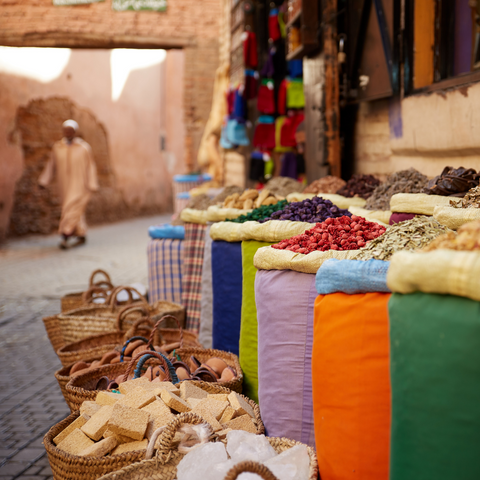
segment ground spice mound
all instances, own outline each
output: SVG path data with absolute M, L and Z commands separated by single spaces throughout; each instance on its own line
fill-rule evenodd
M 207 210 L 208 208 L 211 204 L 211 200 L 209 196 L 205 194 L 202 194 L 191 197 L 191 198 L 188 203 L 186 207 L 186 208 L 198 210 Z
M 317 224 L 311 229 L 302 234 L 280 242 L 272 246 L 272 248 L 283 250 L 288 250 L 297 253 L 307 254 L 316 251 L 339 250 L 337 251 L 356 250 L 366 245 L 367 242 L 376 238 L 381 235 L 386 231 L 385 227 L 373 222 L 369 222 L 362 217 L 354 216 L 345 216 L 338 218 L 329 218 L 323 222 Z
M 428 182 L 428 178 L 413 168 L 393 173 L 389 176 L 386 181 L 377 187 L 367 201 L 365 208 L 368 210 L 381 210 L 385 211 L 390 209 L 390 200 L 393 195 L 399 193 L 422 193 Z
M 215 205 L 218 203 L 223 203 L 227 197 L 228 197 L 233 194 L 237 193 L 241 195 L 243 193 L 244 189 L 238 186 L 234 185 L 230 186 L 228 186 L 223 189 L 218 195 L 211 200 L 211 205 Z
M 456 208 L 480 208 L 480 187 L 475 187 L 470 189 L 462 200 L 457 201 L 453 200 L 450 200 L 450 205 Z
M 301 183 L 291 178 L 287 177 L 274 177 L 266 183 L 265 188 L 277 196 L 284 197 L 292 193 L 302 192 L 304 187 Z
M 352 176 L 348 181 L 345 186 L 339 189 L 336 193 L 345 197 L 351 198 L 354 197 L 360 197 L 366 199 L 370 197 L 375 189 L 380 183 L 380 181 L 371 175 L 362 175 L 358 174 Z
M 432 218 L 434 217 L 418 216 L 413 219 L 395 224 L 389 227 L 383 235 L 373 240 L 364 248 L 360 250 L 355 258 L 357 260 L 368 260 L 372 259 L 383 260 L 389 260 L 394 253 L 403 250 L 416 250 L 424 247 L 441 235 L 452 231 Z
M 306 187 L 303 193 L 335 193 L 346 185 L 346 182 L 342 179 L 338 177 L 328 175 L 313 182 Z

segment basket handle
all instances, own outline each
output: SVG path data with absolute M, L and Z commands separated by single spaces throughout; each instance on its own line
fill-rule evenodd
M 155 351 L 153 347 L 149 342 L 148 339 L 142 336 L 133 336 L 125 342 L 121 350 L 120 359 L 120 363 L 123 363 L 125 351 L 128 345 L 132 342 L 138 340 L 142 340 L 147 344 L 147 348 L 148 348 L 153 351 Z M 147 352 L 143 352 L 141 353 L 145 353 Z
M 90 287 L 94 286 L 98 286 L 99 283 L 104 284 L 108 284 L 113 289 L 113 285 L 110 277 L 108 273 L 101 269 L 98 269 L 93 271 L 90 277 L 89 284 Z M 103 275 L 106 279 L 99 282 L 95 283 L 94 282 L 94 277 L 98 275 Z
M 82 294 L 82 301 L 85 303 L 91 303 L 94 298 L 93 295 L 98 293 L 97 297 L 103 297 L 107 300 L 104 301 L 107 302 L 108 294 L 108 287 L 103 287 L 100 285 L 95 285 L 97 286 L 92 286 Z
M 152 320 L 148 317 L 142 316 L 137 320 L 133 323 L 129 330 L 125 333 L 124 340 L 125 341 L 126 341 L 130 338 L 138 334 L 138 330 L 141 325 L 148 326 L 150 331 L 153 327 L 153 323 Z
M 165 370 L 168 380 L 175 384 L 179 382 L 179 380 L 170 362 L 165 356 L 158 352 L 151 352 L 147 353 L 144 351 L 136 355 L 131 361 L 128 366 L 123 378 L 123 382 L 127 381 L 130 374 L 136 362 L 140 359 L 137 366 L 135 370 L 135 375 L 139 374 L 144 364 L 147 360 L 151 358 L 155 358 L 159 359 L 161 363 Z
M 132 293 L 134 292 L 138 295 L 141 302 L 148 306 L 148 303 L 144 296 L 133 287 L 127 286 L 119 286 L 114 289 L 111 293 L 106 302 L 113 309 L 115 305 L 118 293 L 124 290 L 128 293 L 128 304 L 133 304 L 133 297 Z
M 155 335 L 157 332 L 158 327 L 160 323 L 167 319 L 174 319 L 177 324 L 180 334 L 180 348 L 184 347 L 183 346 L 183 330 L 178 319 L 172 315 L 164 315 L 163 317 L 156 322 L 151 332 L 149 340 L 149 343 L 153 344 Z
M 142 318 L 150 319 L 150 315 L 149 310 L 146 305 L 138 304 L 131 304 L 133 305 L 128 305 L 122 308 L 117 315 L 116 322 L 116 327 L 117 331 L 122 331 L 123 322 L 128 314 L 137 311 L 142 313 Z
M 247 472 L 256 474 L 264 480 L 278 480 L 276 476 L 272 473 L 270 469 L 264 465 L 260 463 L 253 461 L 242 461 L 230 469 L 226 475 L 224 480 L 236 480 L 238 476 L 242 473 Z
M 174 438 L 177 430 L 186 424 L 199 425 L 207 422 L 200 416 L 192 412 L 186 412 L 178 415 L 166 425 L 164 430 L 158 440 L 159 446 L 156 454 L 160 456 L 163 454 L 168 456 L 173 448 Z

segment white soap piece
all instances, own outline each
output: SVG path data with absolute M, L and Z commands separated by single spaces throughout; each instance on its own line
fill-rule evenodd
M 295 446 L 268 460 L 264 463 L 279 480 L 296 480 L 307 479 L 309 476 L 309 468 L 310 460 L 307 448 L 305 445 L 295 445 Z
M 224 480 L 226 471 L 222 468 L 215 468 L 220 464 L 228 462 L 227 452 L 222 442 L 217 443 L 207 443 L 192 450 L 185 455 L 178 465 L 177 470 L 177 480 L 196 480 L 200 479 L 219 480 Z
M 235 463 L 248 460 L 262 463 L 276 456 L 277 454 L 264 435 L 257 435 L 240 430 L 233 430 L 227 433 L 227 452 Z

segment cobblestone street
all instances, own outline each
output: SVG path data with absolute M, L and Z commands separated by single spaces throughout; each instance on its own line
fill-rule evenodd
M 67 293 L 85 290 L 91 272 L 98 267 L 107 271 L 116 285 L 140 282 L 147 286 L 147 263 L 146 250 L 149 226 L 170 221 L 170 216 L 142 218 L 116 224 L 90 228 L 87 245 L 75 249 L 64 251 L 58 249 L 59 236 L 36 236 L 18 240 L 11 240 L 0 246 L 0 467 L 0 480 L 15 479 L 42 479 L 53 478 L 42 442 L 43 436 L 51 426 L 67 416 L 69 412 L 53 373 L 62 366 L 49 342 L 42 321 L 43 316 L 60 312 L 60 297 Z

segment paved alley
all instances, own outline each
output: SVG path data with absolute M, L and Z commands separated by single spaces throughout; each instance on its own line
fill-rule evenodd
M 90 228 L 87 245 L 63 252 L 57 248 L 58 236 L 35 236 L 6 242 L 0 245 L 0 460 L 0 480 L 27 479 L 52 479 L 47 457 L 42 444 L 43 436 L 51 426 L 67 416 L 69 411 L 53 374 L 61 365 L 47 337 L 42 320 L 43 316 L 60 312 L 60 297 L 67 293 L 85 290 L 91 272 L 98 267 L 109 273 L 115 285 L 140 282 L 147 286 L 147 265 L 146 248 L 148 240 L 147 228 L 151 225 L 168 222 L 171 216 L 165 215 Z

